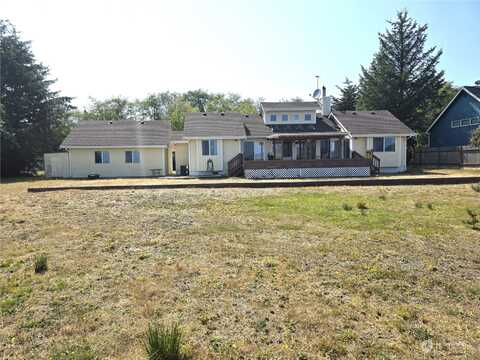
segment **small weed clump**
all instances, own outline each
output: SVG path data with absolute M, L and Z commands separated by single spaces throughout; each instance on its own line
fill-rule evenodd
M 385 194 L 383 194 L 379 196 L 379 199 L 385 201 L 387 200 L 387 198 Z
M 99 359 L 89 345 L 85 344 L 80 345 L 71 345 L 55 349 L 48 358 L 52 360 L 95 360 Z
M 480 193 L 480 183 L 476 184 L 472 184 L 472 190 L 474 190 L 476 192 Z
M 419 208 L 423 208 L 423 203 L 421 201 L 417 201 L 416 203 L 415 201 L 415 207 L 421 209 Z
M 37 274 L 46 272 L 48 268 L 47 261 L 47 256 L 45 255 L 40 255 L 36 257 L 34 261 L 34 270 Z
M 357 204 L 357 208 L 361 211 L 362 215 L 366 215 L 367 209 L 368 211 L 368 205 L 367 207 L 366 203 L 362 202 L 358 202 Z
M 343 210 L 348 211 L 350 211 L 354 208 L 350 205 L 345 203 L 342 205 Z
M 181 348 L 183 334 L 177 323 L 169 327 L 160 326 L 155 324 L 151 324 L 146 334 L 145 347 L 148 359 L 151 360 L 185 360 L 189 358 L 183 352 Z
M 427 202 L 427 207 L 429 210 L 433 210 L 433 203 L 429 202 L 428 204 Z
M 470 218 L 464 222 L 472 227 L 472 229 L 477 229 L 477 226 L 480 221 L 479 218 L 478 220 L 479 215 L 478 213 L 471 209 L 467 209 L 466 211 Z

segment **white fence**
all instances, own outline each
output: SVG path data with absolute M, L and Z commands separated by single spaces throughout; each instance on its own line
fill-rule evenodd
M 65 152 L 66 153 L 48 153 L 44 154 L 44 164 L 45 176 L 49 178 L 66 178 L 70 176 L 69 171 L 69 154 Z

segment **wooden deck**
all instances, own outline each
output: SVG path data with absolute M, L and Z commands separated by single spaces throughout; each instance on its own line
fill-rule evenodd
M 281 169 L 304 168 L 327 168 L 350 167 L 370 167 L 371 161 L 365 158 L 353 158 L 351 159 L 326 159 L 304 160 L 244 160 L 244 169 Z

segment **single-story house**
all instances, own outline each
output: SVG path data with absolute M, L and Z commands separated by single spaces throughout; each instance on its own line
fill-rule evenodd
M 474 130 L 480 127 L 480 86 L 463 86 L 457 93 L 450 102 L 436 118 L 427 130 L 429 141 L 429 147 L 440 147 L 463 146 L 469 145 L 472 134 Z
M 381 172 L 401 172 L 406 170 L 407 137 L 415 136 L 414 132 L 389 112 L 384 110 L 366 111 L 330 111 L 330 98 L 323 91 L 323 98 L 312 102 L 261 102 L 261 115 L 249 115 L 232 112 L 190 113 L 186 115 L 183 131 L 172 131 L 167 121 L 82 121 L 74 128 L 61 145 L 66 151 L 61 157 L 64 177 L 81 178 L 96 174 L 102 177 L 133 177 L 175 175 L 210 176 L 214 175 L 233 176 L 243 175 L 248 178 L 283 178 L 349 176 L 366 176 Z M 55 164 L 55 155 L 49 156 L 47 164 Z

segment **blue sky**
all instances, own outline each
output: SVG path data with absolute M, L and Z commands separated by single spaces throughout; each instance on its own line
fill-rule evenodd
M 183 91 L 200 88 L 215 92 L 235 92 L 244 96 L 274 100 L 298 96 L 306 99 L 315 86 L 314 75 L 319 75 L 328 92 L 336 95 L 335 85 L 341 84 L 346 76 L 357 81 L 361 65 L 367 66 L 378 47 L 377 34 L 387 27 L 386 20 L 393 18 L 398 10 L 405 9 L 419 22 L 429 24 L 428 45 L 444 49 L 439 68 L 446 70 L 446 79 L 457 85 L 471 84 L 480 78 L 480 28 L 478 24 L 480 12 L 480 1 L 301 1 L 263 0 L 227 1 L 149 1 L 145 0 L 125 1 L 68 1 L 0 0 L 0 17 L 9 19 L 32 45 L 37 58 L 51 68 L 52 76 L 58 78 L 57 88 L 64 94 L 76 98 L 75 103 L 80 106 L 86 103 L 89 96 L 103 98 L 114 95 L 123 95 L 132 98 L 142 97 L 151 92 L 164 91 Z

